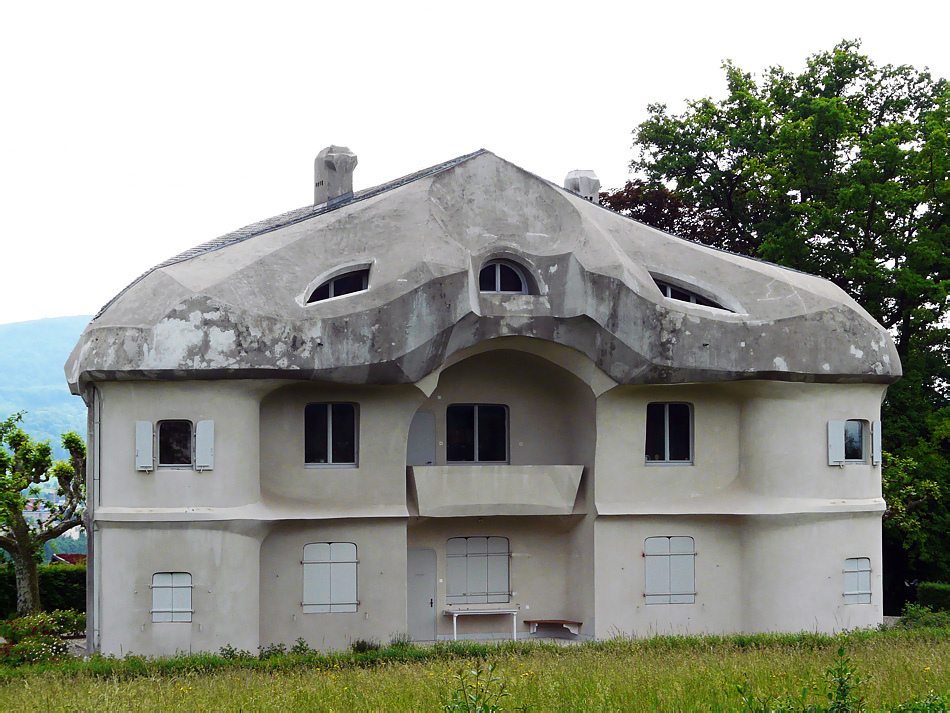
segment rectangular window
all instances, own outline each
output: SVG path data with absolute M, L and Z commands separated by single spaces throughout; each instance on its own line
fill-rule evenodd
M 446 604 L 508 603 L 510 599 L 509 572 L 509 540 L 503 537 L 460 537 L 448 539 L 446 549 Z
M 506 405 L 492 404 L 452 404 L 446 408 L 446 458 L 448 462 L 490 462 L 503 463 L 508 461 L 508 409 Z
M 845 560 L 844 575 L 844 598 L 845 604 L 871 604 L 871 571 L 869 558 L 849 558 Z
M 846 462 L 863 462 L 866 460 L 865 453 L 865 425 L 863 421 L 857 420 L 847 420 L 844 425 L 845 429 L 844 434 L 844 458 Z
M 315 465 L 357 465 L 357 414 L 355 405 L 348 403 L 313 403 L 306 405 L 304 418 L 305 436 L 305 463 Z
M 153 623 L 181 622 L 191 622 L 193 613 L 192 606 L 192 577 L 190 573 L 184 572 L 165 572 L 153 574 L 151 587 L 152 593 L 152 604 L 151 613 Z
M 645 458 L 647 462 L 688 463 L 692 462 L 692 409 L 689 403 L 648 403 L 647 408 Z
M 186 420 L 167 420 L 158 422 L 158 466 L 182 466 L 191 467 L 193 463 L 193 446 L 192 423 Z
M 677 536 L 673 537 L 651 537 L 646 539 L 644 545 L 645 575 L 645 596 L 646 604 L 662 604 L 695 603 L 695 556 L 694 541 L 692 537 Z
M 844 421 L 828 421 L 828 464 L 841 466 L 851 464 L 864 464 L 868 462 L 870 454 L 870 462 L 874 465 L 881 465 L 881 421 L 870 422 L 862 419 L 851 419 Z
M 303 551 L 303 597 L 302 604 L 304 613 L 351 613 L 357 611 L 359 603 L 357 595 L 357 548 L 354 543 L 342 542 L 307 543 Z

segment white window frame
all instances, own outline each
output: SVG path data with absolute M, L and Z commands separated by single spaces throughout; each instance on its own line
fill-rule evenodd
M 689 536 L 654 536 L 645 539 L 643 552 L 644 564 L 644 596 L 646 604 L 695 604 L 696 595 L 695 578 L 695 564 L 696 552 L 694 539 Z
M 530 294 L 529 283 L 524 268 L 512 261 L 501 259 L 495 259 L 487 262 L 483 265 L 479 271 L 478 277 L 479 291 L 486 294 Z M 520 280 L 521 284 L 521 289 L 517 291 L 509 291 L 501 289 L 501 266 L 505 266 L 513 270 Z M 494 268 L 495 289 L 491 290 L 481 290 L 481 276 L 483 271 L 489 268 Z
M 678 285 L 660 279 L 654 278 L 654 281 L 664 297 L 681 302 L 685 302 L 711 308 L 729 312 L 734 311 L 724 307 L 715 300 Z M 683 299 L 673 296 L 674 290 L 686 295 L 689 299 Z M 704 301 L 709 304 L 703 304 Z
M 870 464 L 876 466 L 882 465 L 882 427 L 880 419 L 872 421 L 855 418 L 844 420 L 831 420 L 827 422 L 828 446 L 828 464 L 837 466 Z M 849 423 L 860 423 L 862 454 L 861 458 L 846 458 L 846 431 Z
M 506 537 L 494 536 L 450 537 L 446 544 L 446 605 L 509 603 L 511 597 L 510 574 L 510 540 Z M 463 574 L 465 582 L 460 581 Z
M 307 293 L 307 297 L 306 304 L 318 304 L 334 298 L 360 293 L 368 289 L 369 281 L 370 265 L 360 265 L 351 268 L 323 280 L 315 287 Z M 350 277 L 358 273 L 362 273 L 362 280 L 361 289 L 349 291 L 338 295 L 335 292 L 336 282 Z M 328 286 L 328 296 L 320 299 L 312 299 L 317 291 L 325 286 Z
M 152 606 L 150 610 L 153 623 L 191 623 L 193 619 L 192 594 L 194 586 L 192 582 L 192 575 L 187 572 L 158 572 L 153 574 L 150 586 L 152 597 Z M 161 600 L 167 598 L 169 606 L 161 606 L 166 603 Z
M 645 464 L 652 466 L 693 465 L 695 461 L 694 442 L 695 422 L 693 404 L 688 402 L 676 401 L 665 402 L 657 401 L 647 403 L 647 409 L 652 405 L 660 405 L 664 407 L 663 413 L 664 445 L 664 459 L 651 460 L 647 457 L 646 450 L 649 439 L 647 432 L 649 421 L 645 420 L 644 436 Z M 670 424 L 669 409 L 670 405 L 684 405 L 688 407 L 689 417 L 688 428 L 689 458 L 682 460 L 670 460 Z
M 329 467 L 340 468 L 358 468 L 360 443 L 359 436 L 360 413 L 358 404 L 353 402 L 311 402 L 305 405 L 304 422 L 304 454 L 305 468 L 325 468 Z M 310 406 L 325 406 L 327 410 L 327 462 L 323 463 L 317 462 L 310 462 L 306 460 L 306 440 L 307 436 L 306 417 L 306 408 Z M 344 405 L 353 407 L 353 433 L 354 449 L 352 461 L 333 461 L 333 424 L 332 407 L 336 405 Z
M 843 595 L 845 604 L 871 604 L 871 569 L 870 558 L 866 557 L 846 558 L 843 572 L 844 576 L 844 586 Z
M 358 548 L 354 542 L 315 542 L 304 545 L 301 563 L 303 570 L 303 595 L 301 605 L 304 613 L 353 613 L 358 611 L 360 602 L 358 595 Z
M 447 464 L 474 464 L 503 465 L 510 463 L 510 410 L 508 404 L 459 402 L 450 404 L 446 408 L 445 414 L 446 436 L 445 444 Z M 474 459 L 470 461 L 449 461 L 448 456 L 448 411 L 455 406 L 474 406 Z M 479 460 L 479 409 L 483 406 L 503 406 L 505 417 L 505 433 L 504 438 L 505 458 L 501 460 Z

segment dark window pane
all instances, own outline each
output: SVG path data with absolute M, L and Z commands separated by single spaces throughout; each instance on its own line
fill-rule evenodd
M 357 292 L 366 289 L 368 274 L 368 270 L 360 270 L 354 272 L 348 273 L 333 280 L 333 296 L 338 296 Z
M 164 421 L 159 424 L 159 465 L 192 465 L 192 424 L 188 421 Z
M 507 408 L 502 405 L 478 405 L 478 462 L 503 462 L 507 460 Z
M 500 291 L 505 292 L 512 292 L 519 293 L 524 291 L 524 287 L 520 276 L 511 266 L 499 264 L 500 275 Z
M 473 405 L 459 404 L 453 404 L 446 409 L 446 457 L 449 462 L 471 462 L 475 460 L 475 442 L 474 438 L 475 424 L 475 409 Z
M 492 292 L 496 291 L 496 271 L 497 265 L 493 264 L 490 264 L 481 269 L 479 276 L 479 290 L 485 292 Z
M 328 425 L 327 418 L 328 404 L 308 404 L 305 408 L 305 463 L 328 463 Z
M 719 304 L 708 299 L 704 297 L 697 295 L 696 298 L 696 303 L 705 306 L 723 309 Z
M 674 287 L 670 287 L 669 296 L 673 299 L 689 302 L 691 301 L 691 293 L 678 289 Z
M 665 445 L 665 405 L 661 403 L 650 403 L 647 407 L 646 440 L 645 456 L 648 461 L 666 460 Z
M 351 404 L 332 404 L 332 411 L 331 425 L 332 433 L 332 462 L 340 464 L 354 464 L 356 460 L 356 430 L 355 407 Z
M 669 416 L 669 461 L 690 461 L 690 408 L 688 404 L 668 404 Z
M 308 303 L 324 300 L 330 298 L 330 283 L 328 282 L 320 286 L 313 292 L 308 300 Z
M 861 421 L 854 420 L 850 420 L 845 422 L 845 460 L 864 460 L 863 434 L 864 430 Z

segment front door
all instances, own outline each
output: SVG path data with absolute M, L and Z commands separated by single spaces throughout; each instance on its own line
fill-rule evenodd
M 408 633 L 414 641 L 436 641 L 436 552 L 432 549 L 408 549 L 408 566 L 407 578 L 408 596 Z

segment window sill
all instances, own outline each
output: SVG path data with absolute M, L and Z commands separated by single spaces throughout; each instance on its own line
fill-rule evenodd
M 670 461 L 650 460 L 646 460 L 645 465 L 649 467 L 668 466 L 691 466 L 695 465 L 695 462 L 691 460 L 687 461 Z
M 331 463 L 305 463 L 305 468 L 310 469 L 358 469 L 358 464 L 352 463 L 343 464 Z

